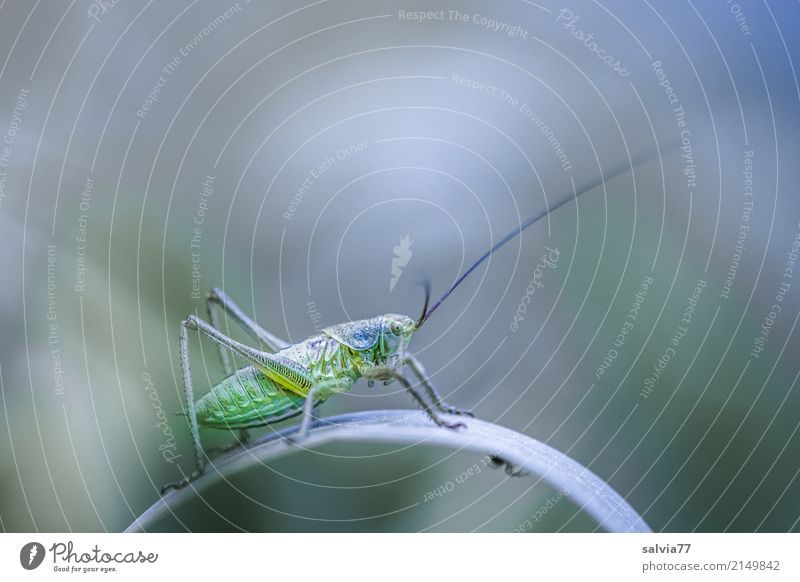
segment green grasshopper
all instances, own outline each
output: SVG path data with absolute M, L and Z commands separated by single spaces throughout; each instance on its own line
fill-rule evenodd
M 343 323 L 329 327 L 300 343 L 290 344 L 265 330 L 250 318 L 220 289 L 212 289 L 207 298 L 208 323 L 192 314 L 182 322 L 180 330 L 180 353 L 186 400 L 186 415 L 190 427 L 196 459 L 196 468 L 187 479 L 164 487 L 162 493 L 172 488 L 181 488 L 204 473 L 206 454 L 201 445 L 199 427 L 239 430 L 239 440 L 221 450 L 225 451 L 249 442 L 248 429 L 264 426 L 302 415 L 301 427 L 290 440 L 296 444 L 307 435 L 315 408 L 333 395 L 348 391 L 358 379 L 365 378 L 372 387 L 377 380 L 386 385 L 398 381 L 436 425 L 450 429 L 465 428 L 465 423 L 446 421 L 439 413 L 472 416 L 470 412 L 451 406 L 443 401 L 420 362 L 408 349 L 411 338 L 431 315 L 470 274 L 496 251 L 529 227 L 561 206 L 652 157 L 660 149 L 654 148 L 613 168 L 565 196 L 520 224 L 473 263 L 429 309 L 430 286 L 425 286 L 425 300 L 421 315 L 415 320 L 407 316 L 390 313 L 368 319 Z M 188 354 L 188 330 L 197 330 L 218 345 L 226 377 L 195 402 Z M 220 331 L 219 312 L 220 308 L 266 349 L 259 349 L 236 341 Z M 419 390 L 401 371 L 407 365 L 427 395 L 427 400 Z M 233 366 L 232 353 L 242 358 L 249 364 L 238 369 Z

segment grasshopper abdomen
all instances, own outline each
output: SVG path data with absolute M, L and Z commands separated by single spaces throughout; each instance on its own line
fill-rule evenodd
M 281 390 L 279 385 L 260 370 L 253 366 L 247 366 L 237 370 L 214 387 L 196 402 L 196 416 L 199 425 L 208 427 L 225 429 L 254 427 L 278 421 L 293 416 L 301 411 L 304 397 Z

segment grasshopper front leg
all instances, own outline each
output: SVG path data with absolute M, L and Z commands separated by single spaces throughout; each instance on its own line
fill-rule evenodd
M 395 370 L 393 374 L 398 381 L 405 387 L 407 391 L 411 394 L 422 409 L 437 426 L 453 429 L 466 428 L 466 424 L 460 422 L 452 423 L 443 419 L 436 413 L 428 402 L 416 391 L 407 378 Z
M 443 401 L 440 394 L 433 385 L 420 361 L 413 355 L 413 354 L 407 353 L 405 361 L 408 365 L 428 394 L 436 408 L 443 412 L 456 415 L 462 415 L 474 417 L 474 414 L 470 411 L 451 406 Z

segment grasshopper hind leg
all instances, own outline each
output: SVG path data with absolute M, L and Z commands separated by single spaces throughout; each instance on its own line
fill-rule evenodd
M 235 440 L 226 445 L 215 446 L 205 449 L 206 456 L 213 454 L 223 454 L 240 447 L 244 447 L 250 442 L 251 438 L 250 434 L 246 428 L 240 428 L 238 431 L 238 435 Z
M 274 352 L 287 347 L 288 343 L 265 330 L 246 314 L 224 291 L 215 287 L 210 290 L 206 298 L 206 306 L 211 326 L 219 330 L 223 329 L 220 324 L 219 309 L 241 326 L 252 338 L 266 345 L 269 350 Z M 241 428 L 237 439 L 230 444 L 208 449 L 207 453 L 223 453 L 245 445 L 250 441 L 250 436 L 246 428 Z M 229 376 L 235 371 L 232 359 L 232 353 L 222 344 L 217 344 L 225 372 Z
M 242 327 L 250 336 L 264 344 L 271 352 L 276 352 L 289 346 L 287 342 L 265 330 L 252 319 L 232 300 L 220 288 L 212 288 L 207 297 L 206 302 L 209 318 L 211 325 L 217 329 L 222 329 L 219 323 L 219 317 L 217 311 L 217 306 L 221 309 Z M 232 370 L 227 362 L 229 354 L 221 351 L 221 356 L 229 374 Z
M 162 495 L 171 489 L 180 489 L 204 473 L 205 465 L 205 456 L 200 439 L 196 413 L 196 407 L 193 390 L 188 351 L 188 319 L 181 323 L 180 334 L 180 355 L 187 409 L 186 415 L 190 428 L 195 455 L 195 469 L 186 479 L 166 485 L 161 490 Z
M 208 293 L 206 301 L 207 311 L 211 325 L 217 329 L 221 329 L 219 321 L 218 307 L 222 307 L 225 311 L 230 311 L 225 297 L 218 289 L 214 288 Z M 206 455 L 217 453 L 222 454 L 238 447 L 246 445 L 250 439 L 250 435 L 246 429 L 240 429 L 239 434 L 237 439 L 227 445 L 212 447 L 206 450 Z M 232 354 L 222 344 L 217 344 L 218 349 L 225 373 L 228 377 L 234 372 L 234 368 L 232 360 Z M 230 302 L 234 312 L 238 314 L 239 309 L 236 305 Z M 246 326 L 249 331 L 255 331 Z M 242 319 L 236 318 L 237 323 Z
M 199 330 L 219 345 L 221 355 L 225 350 L 234 351 L 234 346 L 247 347 L 234 341 L 226 336 L 216 328 L 207 324 L 192 314 L 181 323 L 180 332 L 180 356 L 186 402 L 186 416 L 190 429 L 195 456 L 195 468 L 189 476 L 180 481 L 166 485 L 161 489 L 162 495 L 171 489 L 179 489 L 185 486 L 202 475 L 205 470 L 207 457 L 201 443 L 199 432 L 196 401 L 194 395 L 189 359 L 188 340 L 188 329 L 194 329 Z M 223 356 L 223 364 L 229 369 L 230 361 Z M 248 350 L 246 357 L 253 358 L 250 352 L 257 353 L 257 350 Z
M 219 308 L 237 323 L 254 339 L 266 345 L 269 350 L 274 352 L 287 347 L 288 343 L 265 330 L 247 315 L 224 291 L 215 287 L 210 290 L 206 298 L 206 306 L 210 324 L 216 329 L 221 330 L 219 314 Z M 239 431 L 238 439 L 228 445 L 210 448 L 207 452 L 226 452 L 247 444 L 250 440 L 250 436 L 246 429 L 242 427 Z M 218 344 L 220 356 L 227 376 L 231 375 L 234 371 L 231 352 L 222 345 Z

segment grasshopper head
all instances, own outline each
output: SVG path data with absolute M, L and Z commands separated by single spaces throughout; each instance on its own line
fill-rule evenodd
M 380 380 L 387 384 L 394 380 L 394 372 L 400 370 L 404 363 L 405 354 L 412 334 L 416 329 L 416 324 L 411 318 L 396 314 L 386 314 L 372 319 L 348 324 L 362 333 L 358 334 L 364 339 L 364 348 L 359 350 L 360 358 L 360 371 L 363 377 L 371 381 Z
M 380 344 L 380 349 L 381 355 L 388 366 L 395 367 L 402 365 L 402 361 L 412 335 L 417 328 L 414 320 L 407 316 L 395 314 L 386 314 L 382 316 L 383 321 Z

